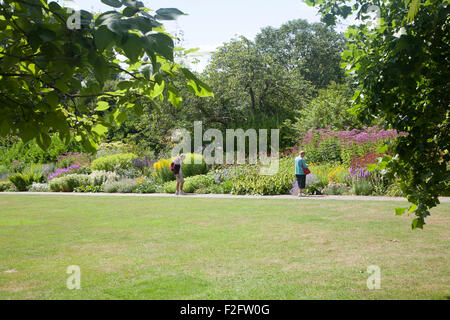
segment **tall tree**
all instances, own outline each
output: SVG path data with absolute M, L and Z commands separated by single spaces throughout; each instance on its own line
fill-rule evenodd
M 289 70 L 295 70 L 300 76 L 309 81 L 317 88 L 323 88 L 332 82 L 341 83 L 344 77 L 344 72 L 340 69 L 341 55 L 344 49 L 345 41 L 344 36 L 335 32 L 333 29 L 322 23 L 309 23 L 305 20 L 300 19 L 287 22 L 279 28 L 268 27 L 264 28 L 256 37 L 255 42 L 260 51 L 268 54 L 280 64 Z

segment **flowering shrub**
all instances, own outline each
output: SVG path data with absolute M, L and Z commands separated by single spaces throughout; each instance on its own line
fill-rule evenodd
M 137 179 L 137 183 L 133 192 L 138 193 L 142 193 L 144 194 L 149 193 L 153 193 L 157 192 L 158 188 L 158 185 L 152 180 L 145 177 L 141 177 Z
M 116 181 L 120 179 L 119 175 L 113 172 L 101 171 L 93 171 L 89 176 L 90 181 L 90 185 L 96 186 L 100 186 L 107 182 L 112 181 Z
M 33 192 L 51 192 L 49 184 L 45 183 L 39 183 L 33 182 L 33 183 L 28 189 L 28 191 Z
M 163 183 L 165 182 L 172 181 L 176 179 L 176 177 L 172 171 L 170 169 L 171 164 L 174 159 L 175 158 L 171 158 L 169 159 L 162 159 L 157 162 L 153 164 L 154 170 L 154 176 L 158 181 Z
M 350 131 L 336 131 L 327 129 L 309 130 L 300 141 L 310 160 L 314 162 L 325 162 L 336 161 L 341 162 L 347 165 L 351 165 L 354 160 L 362 163 L 367 164 L 367 160 L 361 160 L 370 154 L 372 158 L 377 158 L 376 150 L 387 141 L 393 141 L 400 136 L 406 135 L 406 133 L 399 133 L 395 130 L 383 130 L 375 126 L 368 128 L 366 127 L 362 130 L 355 129 Z M 294 152 L 300 148 L 295 148 Z
M 47 177 L 47 181 L 49 181 L 55 178 L 63 176 L 68 174 L 80 172 L 81 166 L 79 165 L 72 165 L 66 168 L 57 169 L 51 174 Z
M 90 161 L 88 155 L 86 154 L 75 152 L 68 152 L 63 155 L 60 155 L 57 160 L 56 165 L 57 168 L 64 168 L 68 167 L 72 165 L 78 165 L 81 167 L 88 167 L 90 163 Z

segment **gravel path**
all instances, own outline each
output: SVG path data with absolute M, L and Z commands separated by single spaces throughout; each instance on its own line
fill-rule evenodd
M 375 201 L 406 201 L 406 198 L 397 197 L 375 196 L 308 196 L 299 198 L 295 196 L 289 195 L 261 196 L 238 195 L 222 194 L 188 194 L 184 196 L 177 196 L 174 194 L 133 194 L 103 193 L 71 193 L 41 192 L 2 192 L 0 195 L 4 194 L 15 195 L 13 194 L 30 195 L 51 195 L 55 196 L 61 195 L 66 196 L 102 196 L 137 197 L 177 197 L 200 198 L 210 198 L 233 199 L 298 199 L 299 201 L 304 200 L 342 200 Z M 440 197 L 439 199 L 441 203 L 450 203 L 450 197 Z

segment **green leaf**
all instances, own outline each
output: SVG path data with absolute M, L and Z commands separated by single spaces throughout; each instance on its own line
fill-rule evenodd
M 44 150 L 45 150 L 49 147 L 51 143 L 51 139 L 48 133 L 41 133 L 36 137 L 36 141 L 40 148 Z
M 58 105 L 59 101 L 59 97 L 56 91 L 51 91 L 53 92 L 50 92 L 45 95 L 45 99 L 48 104 L 54 108 Z
M 94 35 L 95 43 L 96 47 L 101 51 L 102 51 L 107 48 L 109 44 L 111 44 L 114 40 L 114 33 L 109 30 L 106 26 L 101 26 L 96 30 Z
M 178 93 L 175 88 L 169 88 L 168 91 L 169 95 L 168 100 L 173 106 L 177 107 L 177 108 L 181 106 L 182 100 L 182 98 Z
M 407 208 L 395 208 L 395 215 L 397 216 L 401 216 L 409 209 Z
M 134 0 L 122 0 L 123 5 L 124 5 L 131 8 L 143 8 L 144 6 L 143 2 Z
M 109 103 L 105 101 L 100 101 L 98 102 L 97 103 L 97 107 L 94 109 L 97 111 L 103 111 L 108 110 L 110 106 L 109 107 Z
M 125 54 L 130 60 L 133 63 L 137 61 L 139 56 L 142 54 L 142 45 L 139 36 L 135 34 L 127 34 L 127 38 L 125 42 L 122 46 L 123 50 L 124 50 Z
M 120 125 L 127 119 L 128 115 L 126 112 L 122 112 L 118 109 L 116 109 L 116 111 L 114 113 L 114 118 L 117 124 Z
M 96 133 L 100 136 L 104 136 L 108 131 L 108 127 L 105 126 L 101 124 L 97 124 L 96 126 L 92 128 L 92 131 Z
M 123 15 L 127 17 L 131 17 L 136 14 L 139 10 L 140 9 L 136 8 L 126 7 L 123 11 Z
M 408 213 L 414 213 L 412 212 L 416 211 L 417 207 L 417 205 L 413 204 L 412 204 L 408 211 Z
M 383 145 L 377 149 L 377 152 L 381 154 L 386 153 L 388 150 L 388 146 L 389 145 L 385 144 Z
M 163 80 L 161 84 L 155 83 L 155 84 L 152 91 L 151 92 L 151 98 L 153 99 L 157 97 L 163 93 L 165 87 L 165 83 Z
M 370 172 L 374 171 L 377 167 L 377 165 L 375 164 L 368 164 L 367 166 L 367 170 Z
M 118 0 L 101 0 L 101 2 L 105 4 L 113 7 L 118 8 L 122 7 L 122 2 Z
M 143 45 L 145 49 L 151 52 L 155 52 L 167 59 L 173 62 L 173 56 L 174 44 L 172 38 L 171 38 L 165 34 L 159 33 L 155 34 L 146 35 L 146 37 L 142 38 L 143 41 Z
M 418 228 L 422 230 L 425 223 L 423 218 L 417 218 L 412 221 L 412 229 L 414 230 Z
M 156 11 L 156 15 L 155 18 L 159 20 L 175 20 L 181 15 L 185 15 L 183 12 L 178 9 L 174 8 L 161 8 Z

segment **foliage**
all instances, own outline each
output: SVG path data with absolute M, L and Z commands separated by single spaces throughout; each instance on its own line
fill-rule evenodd
M 33 182 L 31 186 L 29 186 L 28 191 L 31 192 L 51 192 L 50 187 L 48 183 L 39 183 Z
M 57 161 L 59 156 L 68 152 L 82 151 L 81 145 L 74 140 L 71 140 L 67 145 L 60 139 L 58 134 L 51 134 L 51 145 L 46 150 L 42 150 L 36 142 L 35 140 L 24 143 L 19 137 L 13 136 L 9 136 L 6 138 L 0 138 L 0 154 L 3 154 L 0 158 L 0 164 L 12 167 L 12 163 L 15 161 L 19 161 L 24 164 L 35 163 L 44 163 Z
M 83 153 L 73 152 L 68 152 L 63 155 L 59 156 L 57 160 L 56 165 L 58 168 L 66 168 L 73 165 L 77 165 L 81 167 L 89 167 L 90 164 L 90 160 L 88 155 Z
M 87 186 L 82 186 L 75 188 L 74 187 L 74 192 L 81 193 L 98 193 L 103 192 L 103 189 L 101 185 L 85 185 Z
M 292 183 L 294 176 L 294 159 L 290 158 L 284 158 L 279 160 L 279 171 L 274 175 L 260 175 L 260 167 L 257 165 L 243 165 L 230 170 L 230 180 L 232 184 L 232 188 L 231 192 L 234 194 L 265 195 L 288 194 L 291 189 Z
M 57 169 L 51 174 L 47 177 L 47 181 L 49 181 L 55 178 L 63 176 L 69 174 L 76 173 L 80 173 L 81 166 L 79 165 L 70 165 L 69 167 L 65 168 Z
M 342 183 L 330 182 L 326 187 L 322 189 L 322 193 L 326 195 L 340 195 L 348 193 L 349 189 L 345 183 Z
M 104 192 L 109 193 L 130 193 L 134 192 L 138 182 L 137 179 L 133 179 L 126 178 L 116 181 L 108 181 L 108 182 L 104 184 L 103 188 Z
M 212 176 L 206 175 L 199 175 L 186 178 L 183 187 L 183 192 L 190 193 L 199 192 L 206 189 L 214 184 L 214 180 Z M 176 181 L 167 182 L 163 185 L 163 189 L 165 193 L 175 193 L 176 189 Z
M 138 178 L 136 188 L 135 186 L 134 192 L 137 193 L 145 193 L 143 194 L 152 193 L 156 193 L 158 189 L 158 185 L 152 180 L 148 178 L 144 177 L 142 178 Z
M 141 1 L 115 0 L 103 0 L 104 4 L 118 9 L 94 15 L 84 10 L 72 13 L 54 1 L 40 0 L 18 1 L 8 0 L 0 2 L 0 58 L 1 62 L 0 77 L 0 110 L 2 117 L 0 124 L 0 136 L 17 133 L 25 143 L 34 138 L 43 150 L 51 145 L 50 132 L 59 132 L 63 141 L 68 142 L 72 133 L 88 152 L 94 152 L 98 141 L 114 122 L 121 124 L 130 112 L 140 114 L 142 110 L 136 100 L 141 99 L 154 103 L 153 99 L 166 100 L 179 107 L 181 101 L 177 89 L 173 84 L 173 78 L 183 79 L 190 92 L 204 97 L 212 95 L 210 89 L 192 73 L 174 62 L 174 43 L 172 37 L 166 33 L 160 21 L 176 19 L 183 12 L 173 8 L 158 9 L 153 16 Z M 109 91 L 105 84 L 112 78 L 121 79 L 118 90 Z
M 44 182 L 45 178 L 44 167 L 38 164 L 32 164 L 24 169 L 22 173 L 18 172 L 12 174 L 8 177 L 10 181 L 14 184 L 18 191 L 27 191 L 28 187 L 32 185 L 33 181 L 39 183 Z
M 116 181 L 120 179 L 120 176 L 114 172 L 100 171 L 93 171 L 89 176 L 90 185 L 95 186 L 100 186 L 108 182 L 109 181 Z
M 351 165 L 354 160 L 359 160 L 369 154 L 378 153 L 377 150 L 387 142 L 392 144 L 397 139 L 406 135 L 405 133 L 399 133 L 395 130 L 389 130 L 379 129 L 376 125 L 374 127 L 341 131 L 326 129 L 309 130 L 303 137 L 301 141 L 302 148 L 306 151 L 308 159 L 313 162 L 341 162 L 347 165 Z M 292 152 L 298 152 L 298 147 Z
M 335 130 L 344 130 L 349 127 L 354 128 L 358 128 L 362 126 L 355 116 L 349 113 L 348 110 L 350 105 L 349 100 L 353 94 L 347 85 L 340 85 L 332 83 L 327 89 L 319 89 L 318 96 L 313 99 L 300 111 L 300 115 L 294 125 L 299 133 L 302 134 L 311 129 L 323 129 L 327 128 Z
M 371 28 L 363 24 L 352 26 L 347 30 L 348 50 L 343 53 L 344 65 L 348 73 L 359 87 L 353 98 L 353 111 L 364 121 L 370 121 L 375 117 L 384 118 L 388 126 L 399 131 L 405 131 L 409 134 L 400 138 L 393 149 L 393 156 L 388 155 L 384 157 L 379 169 L 390 171 L 392 175 L 398 178 L 401 188 L 411 205 L 408 210 L 398 208 L 397 212 L 414 212 L 416 216 L 412 223 L 412 228 L 423 228 L 426 217 L 430 214 L 429 209 L 439 204 L 438 196 L 445 188 L 450 175 L 447 165 L 450 161 L 450 144 L 448 80 L 450 72 L 450 65 L 447 58 L 450 54 L 449 22 L 450 6 L 448 0 L 427 0 L 419 7 L 420 1 L 406 1 L 391 1 L 377 2 L 380 13 L 379 27 Z M 333 24 L 338 16 L 347 16 L 354 11 L 364 20 L 370 18 L 365 12 L 371 3 L 367 0 L 343 1 L 337 2 L 333 0 L 307 0 L 310 4 L 317 5 L 326 22 Z
M 272 27 L 263 28 L 260 33 L 256 36 L 255 42 L 260 51 L 266 53 L 286 69 L 294 70 L 297 77 L 303 77 L 314 85 L 315 88 L 324 88 L 332 82 L 341 83 L 345 75 L 340 68 L 341 59 L 340 55 L 344 49 L 345 39 L 343 35 L 337 33 L 331 28 L 322 23 L 308 23 L 306 20 L 298 19 L 287 22 L 277 29 Z
M 132 160 L 138 157 L 136 154 L 130 153 L 123 153 L 119 154 L 116 154 L 103 156 L 94 160 L 91 165 L 91 169 L 95 171 L 101 171 L 99 170 L 110 171 L 115 171 L 121 169 L 130 169 L 133 165 Z
M 352 192 L 357 195 L 364 195 L 366 196 L 371 195 L 373 190 L 372 186 L 368 180 L 364 179 L 357 179 L 352 182 Z
M 170 169 L 171 164 L 174 159 L 175 158 L 171 158 L 169 159 L 162 159 L 155 163 L 154 164 L 154 173 L 155 179 L 159 182 L 164 183 L 170 181 L 172 181 L 176 179 L 176 177 L 172 171 Z
M 50 180 L 49 183 L 51 191 L 56 192 L 73 192 L 75 188 L 81 187 L 82 186 L 89 185 L 90 181 L 89 180 L 89 175 L 83 174 L 71 174 Z
M 13 186 L 15 186 L 10 182 L 12 181 L 0 181 L 0 192 L 10 191 Z
M 116 141 L 112 142 L 104 142 L 100 143 L 97 149 L 96 158 L 98 158 L 104 156 L 116 154 L 121 153 L 133 153 L 132 146 L 128 144 L 124 143 L 120 141 Z
M 205 174 L 207 173 L 208 169 L 204 159 L 202 155 L 200 154 L 187 153 L 185 156 L 186 156 L 185 160 L 183 161 L 182 168 L 183 175 L 184 177 L 188 177 Z

